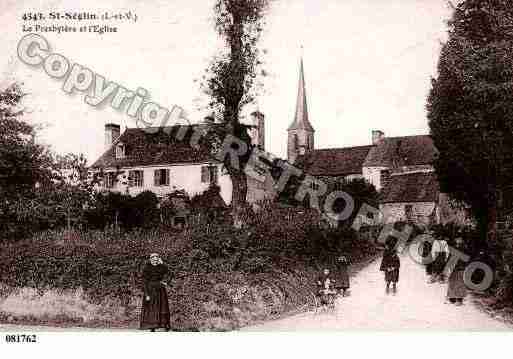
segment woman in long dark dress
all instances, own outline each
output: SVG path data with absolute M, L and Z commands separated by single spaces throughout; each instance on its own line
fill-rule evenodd
M 385 273 L 386 291 L 388 294 L 390 287 L 391 282 L 393 286 L 393 291 L 395 292 L 397 288 L 397 283 L 399 279 L 399 275 L 400 261 L 399 257 L 393 247 L 389 245 L 386 247 L 380 267 L 380 271 L 386 272 Z
M 426 271 L 426 276 L 431 277 L 433 270 L 433 264 L 434 260 L 432 256 L 432 243 L 428 241 L 424 242 L 423 247 L 422 258 L 424 258 L 424 260 Z M 431 231 L 428 235 L 433 235 Z
M 158 254 L 154 253 L 150 255 L 150 261 L 146 265 L 143 271 L 144 290 L 142 308 L 140 322 L 140 329 L 150 329 L 152 332 L 159 328 L 170 330 L 170 314 L 168 298 L 166 288 L 166 283 L 162 281 L 168 273 L 168 267 L 164 264 Z
M 437 282 L 435 281 L 445 282 L 445 276 L 444 269 L 447 262 L 448 254 L 449 250 L 448 249 L 448 245 L 445 238 L 435 240 L 433 244 L 432 255 L 434 259 L 433 266 L 432 278 L 431 282 Z
M 462 260 L 458 260 L 458 261 L 450 274 L 448 284 L 447 293 L 447 297 L 452 304 L 461 305 L 463 304 L 463 301 L 467 294 L 467 290 L 466 286 L 464 282 L 464 272 L 466 267 L 466 263 Z M 463 240 L 459 237 L 456 241 L 456 245 L 455 248 L 460 251 L 464 250 Z

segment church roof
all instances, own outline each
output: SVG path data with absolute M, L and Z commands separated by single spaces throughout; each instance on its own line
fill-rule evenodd
M 340 148 L 320 149 L 314 150 L 298 158 L 296 163 L 303 168 L 306 173 L 315 176 L 343 176 L 353 174 L 362 174 L 362 170 L 363 164 L 369 152 L 373 146 L 367 145 L 369 146 L 363 146 Z
M 190 145 L 190 139 L 194 129 L 194 128 L 200 124 L 188 126 L 188 130 L 183 140 L 179 140 L 176 135 L 178 130 L 182 131 L 184 126 L 177 126 L 157 127 L 141 129 L 139 128 L 127 128 L 114 143 L 90 168 L 130 167 L 145 166 L 168 165 L 172 164 L 195 163 L 211 162 L 216 160 L 210 154 L 207 146 L 200 144 L 194 147 Z M 116 158 L 116 153 L 115 148 L 118 143 L 122 143 L 125 147 L 125 158 Z
M 430 135 L 414 135 L 416 136 L 392 137 L 386 137 L 378 144 L 371 149 L 363 165 L 365 167 L 394 167 L 403 166 L 426 165 L 432 164 L 436 156 L 437 152 Z
M 304 76 L 303 59 L 301 59 L 300 64 L 299 80 L 298 89 L 296 108 L 294 120 L 290 126 L 289 126 L 288 130 L 295 130 L 300 129 L 309 131 L 314 132 L 313 126 L 310 123 L 308 117 L 308 113 L 306 93 L 305 83 Z
M 400 202 L 404 203 L 427 202 L 437 202 L 440 193 L 438 181 L 434 172 L 413 172 L 415 173 L 395 174 L 391 175 L 389 180 L 382 189 L 380 195 L 380 203 L 396 203 Z

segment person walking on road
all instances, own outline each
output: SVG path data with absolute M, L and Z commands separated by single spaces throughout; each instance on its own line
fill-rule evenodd
M 450 274 L 448 284 L 447 297 L 451 304 L 462 305 L 463 301 L 467 294 L 467 290 L 464 281 L 464 272 L 466 265 L 464 261 L 458 259 L 458 261 Z M 463 239 L 457 237 L 456 242 L 455 249 L 459 251 L 463 252 Z
M 397 283 L 399 279 L 400 260 L 392 244 L 388 244 L 384 252 L 382 261 L 380 267 L 380 271 L 383 271 L 385 275 L 386 289 L 386 293 L 389 293 L 390 288 L 390 284 L 392 284 L 393 292 L 396 292 L 397 288 Z
M 423 243 L 422 254 L 422 258 L 424 258 L 425 267 L 426 271 L 426 274 L 428 278 L 428 282 L 430 282 L 432 277 L 433 268 L 433 264 L 434 260 L 432 256 L 432 249 L 433 243 L 430 241 L 426 241 Z M 433 235 L 433 231 L 431 231 L 427 234 L 432 237 Z
M 432 250 L 432 258 L 434 258 L 432 269 L 432 273 L 431 282 L 435 282 L 439 281 L 441 282 L 445 282 L 445 278 L 444 269 L 447 262 L 448 257 L 449 253 L 449 248 L 446 240 L 444 238 L 440 239 L 436 239 L 433 243 Z

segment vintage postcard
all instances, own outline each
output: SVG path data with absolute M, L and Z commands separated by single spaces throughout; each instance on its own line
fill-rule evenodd
M 174 0 L 170 1 L 100 0 L 1 0 L 0 113 L 0 326 L 2 347 L 39 342 L 41 333 L 125 332 L 132 338 L 154 336 L 170 338 L 178 332 L 343 332 L 386 332 L 511 331 L 513 327 L 513 8 L 510 0 Z

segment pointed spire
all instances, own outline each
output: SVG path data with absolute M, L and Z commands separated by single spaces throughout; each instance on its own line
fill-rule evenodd
M 297 98 L 295 115 L 293 123 L 289 126 L 288 130 L 302 129 L 314 132 L 314 130 L 308 119 L 308 113 L 306 93 L 304 75 L 303 58 L 301 55 L 300 63 L 300 67 L 298 89 L 298 93 Z M 301 49 L 303 48 L 301 45 Z

